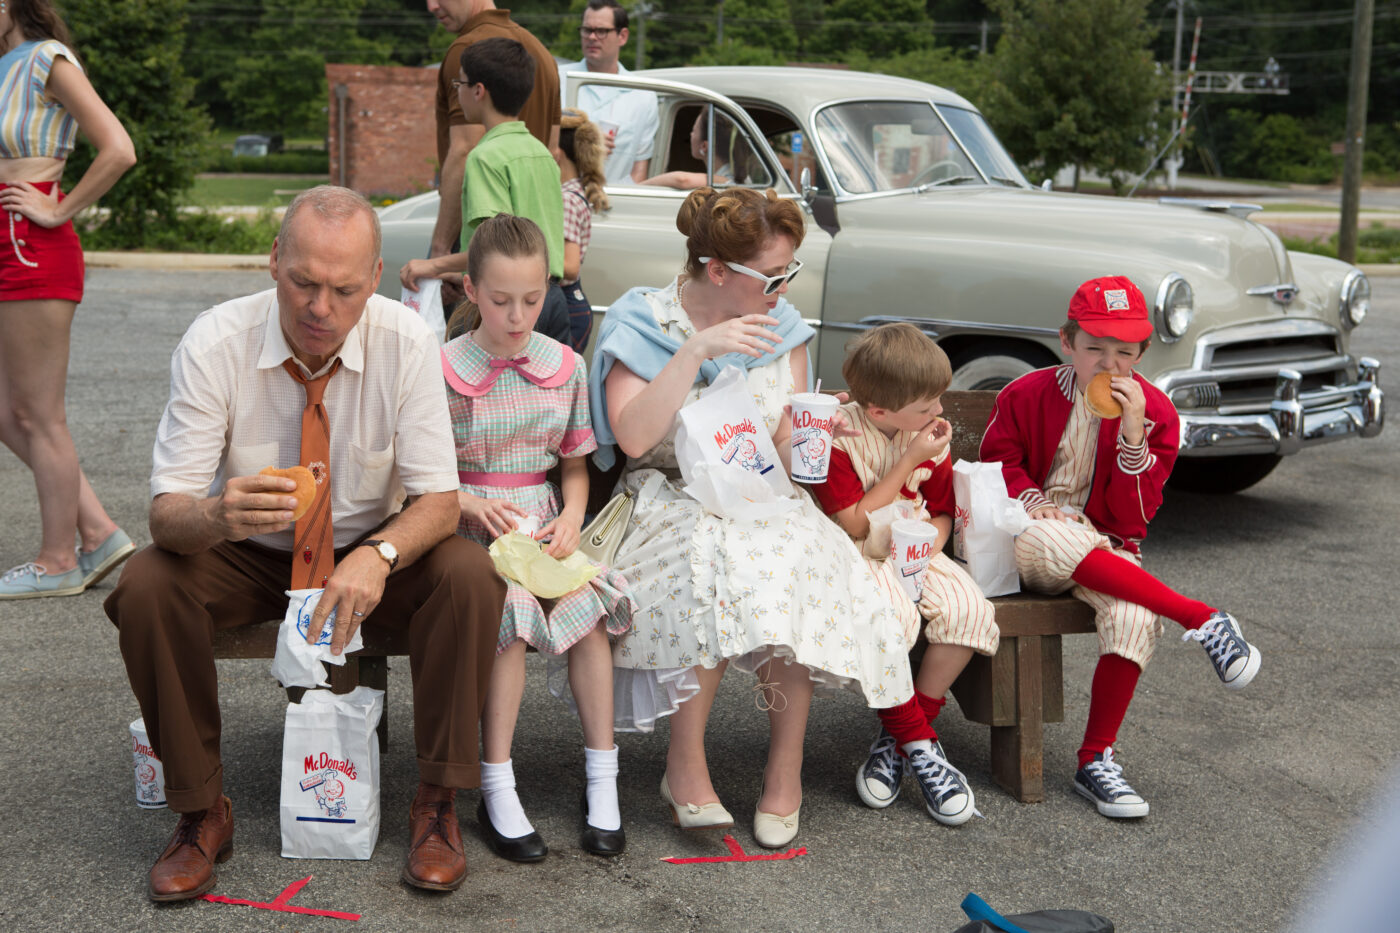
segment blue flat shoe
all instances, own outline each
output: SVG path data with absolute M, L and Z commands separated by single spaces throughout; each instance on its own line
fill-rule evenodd
M 81 595 L 85 588 L 81 568 L 77 567 L 59 574 L 48 574 L 43 566 L 32 562 L 13 567 L 0 577 L 0 600 L 4 600 Z
M 126 559 L 137 549 L 127 534 L 119 528 L 91 552 L 78 551 L 79 568 L 82 572 L 83 588 L 93 587 Z

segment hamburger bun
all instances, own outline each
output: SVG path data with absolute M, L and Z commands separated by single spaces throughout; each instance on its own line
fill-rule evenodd
M 1122 414 L 1122 408 L 1119 402 L 1113 397 L 1111 384 L 1112 374 L 1106 370 L 1095 375 L 1087 386 L 1085 394 L 1087 407 L 1092 414 L 1102 419 L 1108 419 L 1119 418 Z
M 291 493 L 298 501 L 293 513 L 293 521 L 299 521 L 310 508 L 316 494 L 316 482 L 312 471 L 304 466 L 299 465 L 281 469 L 269 466 L 260 471 L 260 475 L 268 475 L 289 478 L 296 482 L 296 489 Z

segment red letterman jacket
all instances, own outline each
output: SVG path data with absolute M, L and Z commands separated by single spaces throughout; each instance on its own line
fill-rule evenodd
M 1165 394 L 1135 372 L 1134 376 L 1145 396 L 1145 445 L 1131 449 L 1119 439 L 1120 419 L 1103 419 L 1100 425 L 1090 490 L 1084 512 L 1096 528 L 1136 553 L 1151 519 L 1161 505 L 1163 487 L 1179 451 L 1179 421 L 1176 410 Z M 1000 462 L 1009 494 L 1032 508 L 1047 501 L 1042 490 L 1075 400 L 1074 367 L 1066 364 L 1033 371 L 1013 381 L 999 392 L 980 447 L 982 462 Z

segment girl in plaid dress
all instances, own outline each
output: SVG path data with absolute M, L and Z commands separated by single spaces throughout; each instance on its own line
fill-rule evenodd
M 470 303 L 462 310 L 468 332 L 444 345 L 442 354 L 459 467 L 460 534 L 485 545 L 510 530 L 533 528 L 550 556 L 565 558 L 578 547 L 589 485 L 584 457 L 597 448 L 590 422 L 584 361 L 570 349 L 532 330 L 547 289 L 547 248 L 541 230 L 528 219 L 502 214 L 483 222 L 473 237 L 464 285 Z M 633 604 L 621 576 L 606 569 L 591 581 L 544 606 L 526 588 L 511 580 L 483 714 L 482 803 L 477 814 L 491 848 L 504 858 L 525 862 L 542 859 L 548 850 L 527 819 L 516 792 L 510 752 L 524 687 L 526 645 L 531 645 L 548 658 L 550 688 L 559 696 L 571 696 L 583 726 L 587 782 L 582 847 L 595 854 L 616 855 L 625 846 L 616 794 L 617 750 L 613 740 L 613 689 L 610 639 L 630 628 Z M 557 462 L 562 470 L 562 495 L 544 476 Z

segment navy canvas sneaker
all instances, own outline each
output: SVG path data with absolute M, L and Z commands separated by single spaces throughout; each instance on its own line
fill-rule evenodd
M 1244 639 L 1238 622 L 1227 612 L 1217 612 L 1199 629 L 1186 631 L 1183 636 L 1183 641 L 1194 640 L 1200 642 L 1207 653 L 1222 683 L 1229 689 L 1241 689 L 1250 683 L 1259 670 L 1261 659 L 1260 653 Z
M 915 747 L 909 754 L 907 769 L 917 780 L 928 812 L 935 820 L 945 825 L 956 826 L 968 821 L 975 813 L 974 796 L 963 774 L 947 761 L 940 742 L 934 740 L 930 751 Z
M 904 762 L 899 753 L 893 737 L 882 727 L 871 746 L 868 758 L 857 771 L 856 788 L 862 802 L 873 808 L 885 808 L 894 802 L 900 791 L 900 785 L 904 770 Z
M 1109 818 L 1137 818 L 1147 816 L 1150 805 L 1124 780 L 1122 767 L 1115 760 L 1110 746 L 1075 773 L 1074 788 L 1082 796 L 1094 802 L 1099 813 Z

